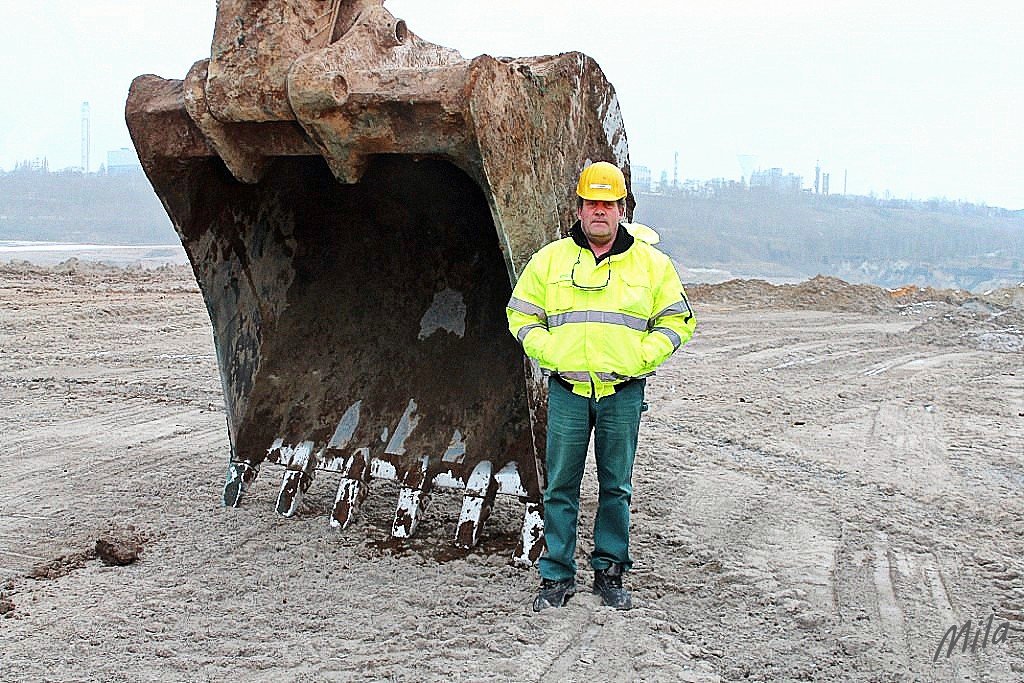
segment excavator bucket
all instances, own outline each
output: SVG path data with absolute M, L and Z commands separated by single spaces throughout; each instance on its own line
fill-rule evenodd
M 400 487 L 391 533 L 400 539 L 414 533 L 434 488 L 449 487 L 465 493 L 455 539 L 462 548 L 476 544 L 497 494 L 512 495 L 526 504 L 516 562 L 531 564 L 543 549 L 541 498 L 547 393 L 537 366 L 526 360 L 506 326 L 505 309 L 515 279 L 533 252 L 568 228 L 575 210 L 575 178 L 587 160 L 611 160 L 629 172 L 626 140 L 615 92 L 593 60 L 580 53 L 517 59 L 480 56 L 469 61 L 453 50 L 423 41 L 385 9 L 381 0 L 219 0 L 210 58 L 197 62 L 182 81 L 147 75 L 134 79 L 126 106 L 127 122 L 140 159 L 188 254 L 211 318 L 225 400 L 231 451 L 223 503 L 236 507 L 268 462 L 283 470 L 276 510 L 291 517 L 316 476 L 338 486 L 330 523 L 344 529 L 354 518 L 374 479 L 394 480 Z

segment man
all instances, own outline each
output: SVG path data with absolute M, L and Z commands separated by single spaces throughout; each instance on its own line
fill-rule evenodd
M 622 576 L 632 565 L 628 547 L 632 473 L 646 378 L 693 334 L 696 321 L 670 258 L 653 247 L 658 235 L 644 226 L 632 225 L 633 235 L 622 223 L 627 192 L 623 173 L 613 164 L 598 161 L 582 170 L 577 187 L 577 220 L 567 237 L 543 246 L 526 265 L 515 287 L 507 309 L 510 331 L 548 376 L 547 482 L 544 494 L 545 554 L 540 560 L 541 588 L 532 608 L 562 607 L 575 592 L 577 526 L 580 488 L 591 432 L 594 438 L 600 491 L 590 563 L 595 572 L 593 591 L 601 596 L 603 604 L 620 609 L 631 609 L 631 596 L 622 584 Z

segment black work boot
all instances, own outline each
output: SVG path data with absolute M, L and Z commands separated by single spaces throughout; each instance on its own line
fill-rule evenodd
M 602 604 L 620 610 L 628 610 L 632 608 L 631 594 L 622 586 L 622 569 L 621 565 L 612 564 L 607 570 L 595 570 L 593 593 L 601 596 Z
M 571 579 L 560 581 L 549 579 L 542 579 L 541 587 L 539 592 L 533 603 L 533 610 L 537 612 L 550 607 L 561 607 L 568 603 L 569 599 L 575 594 L 576 590 L 575 580 Z

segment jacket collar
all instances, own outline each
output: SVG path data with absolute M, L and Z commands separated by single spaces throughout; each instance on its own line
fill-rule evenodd
M 611 249 L 599 258 L 594 260 L 598 263 L 605 258 L 626 252 L 634 244 L 634 237 L 619 223 L 617 230 L 616 236 Z M 572 226 L 568 234 L 578 246 L 585 248 L 593 252 L 587 239 L 583 232 L 579 219 Z

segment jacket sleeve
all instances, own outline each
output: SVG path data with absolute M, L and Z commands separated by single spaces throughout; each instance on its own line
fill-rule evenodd
M 662 270 L 653 283 L 654 295 L 654 313 L 648 322 L 648 333 L 642 341 L 642 355 L 647 370 L 652 371 L 671 356 L 674 351 L 692 338 L 696 325 L 696 319 L 677 273 L 670 260 L 666 257 Z
M 523 271 L 516 284 L 506 309 L 510 332 L 521 344 L 527 356 L 538 361 L 542 367 L 552 368 L 545 358 L 544 351 L 550 339 L 545 308 L 545 280 L 542 272 L 541 259 L 535 254 Z

